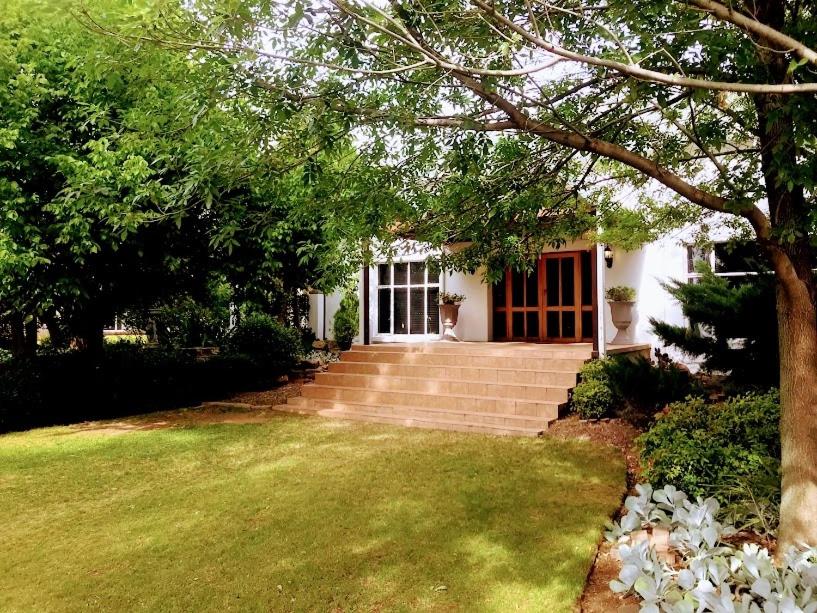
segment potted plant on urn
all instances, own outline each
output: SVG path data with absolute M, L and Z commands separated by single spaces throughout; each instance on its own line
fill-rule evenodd
M 443 331 L 442 340 L 455 341 L 459 341 L 453 330 L 457 323 L 459 307 L 465 299 L 463 295 L 454 293 L 442 292 L 440 295 L 440 315 L 443 326 Z
M 606 290 L 606 298 L 610 307 L 612 320 L 617 329 L 617 333 L 610 344 L 627 344 L 633 342 L 629 329 L 632 324 L 636 293 L 632 287 L 624 286 L 615 286 Z

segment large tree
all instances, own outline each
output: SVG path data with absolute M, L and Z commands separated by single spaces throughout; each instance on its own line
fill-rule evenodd
M 283 3 L 201 0 L 185 16 L 164 8 L 160 23 L 176 23 L 175 27 L 120 29 L 120 34 L 188 50 L 210 51 L 233 59 L 247 86 L 264 92 L 263 105 L 318 109 L 324 122 L 347 121 L 361 126 L 361 142 L 400 145 L 405 153 L 387 161 L 404 170 L 397 180 L 407 187 L 412 176 L 426 176 L 425 189 L 402 193 L 419 228 L 435 219 L 430 237 L 467 237 L 482 219 L 489 235 L 503 237 L 503 226 L 518 224 L 507 240 L 523 253 L 536 237 L 558 240 L 560 230 L 574 232 L 587 223 L 588 209 L 604 227 L 620 207 L 614 190 L 598 188 L 605 177 L 645 185 L 645 209 L 625 216 L 630 227 L 647 238 L 651 219 L 684 218 L 689 210 L 719 213 L 742 221 L 765 252 L 776 275 L 781 364 L 783 495 L 781 509 L 781 543 L 817 542 L 817 298 L 810 247 L 814 237 L 815 140 L 817 132 L 817 17 L 813 3 L 791 1 L 639 0 L 392 1 L 388 4 L 341 0 Z M 428 172 L 436 152 L 444 162 L 463 141 L 456 163 L 464 163 L 465 190 L 457 191 L 451 164 Z M 473 146 L 484 131 L 507 135 L 490 141 L 484 156 Z M 527 197 L 533 187 L 550 199 L 537 205 Z M 669 208 L 654 205 L 669 195 L 675 197 Z M 369 201 L 365 199 L 352 212 L 359 216 Z M 450 198 L 424 198 L 429 191 Z M 530 220 L 543 219 L 544 232 Z M 564 217 L 576 220 L 559 228 Z M 440 129 L 454 135 L 441 139 Z
M 296 109 L 272 115 L 256 107 L 236 86 L 233 67 L 218 58 L 176 52 L 95 34 L 75 17 L 80 7 L 105 17 L 106 23 L 121 26 L 140 16 L 148 3 L 45 1 L 37 4 L 7 0 L 0 10 L 0 320 L 12 321 L 18 353 L 32 352 L 36 320 L 48 322 L 55 339 L 60 331 L 93 353 L 101 350 L 103 324 L 125 310 L 144 310 L 180 294 L 200 295 L 215 272 L 232 285 L 235 299 L 274 304 L 277 298 L 321 281 L 327 233 L 317 216 L 303 217 L 303 205 L 316 199 L 313 192 L 327 189 L 317 170 L 332 163 L 323 150 L 331 148 L 341 158 L 350 154 L 347 131 L 322 124 L 315 137 L 302 142 L 296 136 L 308 128 L 310 113 L 299 114 Z M 313 174 L 305 177 L 299 158 L 312 159 Z

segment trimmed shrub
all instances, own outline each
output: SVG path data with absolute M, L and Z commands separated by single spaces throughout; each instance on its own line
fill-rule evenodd
M 576 386 L 573 392 L 572 400 L 575 411 L 584 419 L 598 419 L 610 414 L 616 404 L 616 400 L 611 389 L 605 382 L 591 379 L 583 382 Z
M 698 390 L 690 374 L 671 365 L 655 365 L 648 359 L 641 357 L 633 358 L 621 356 L 615 356 L 610 358 L 590 361 L 583 366 L 580 372 L 580 382 L 573 391 L 573 407 L 582 417 L 587 419 L 618 415 L 636 423 L 649 422 L 656 411 L 664 407 L 670 402 L 682 399 Z
M 358 333 L 359 327 L 359 302 L 356 293 L 352 292 L 346 292 L 341 300 L 338 311 L 335 313 L 333 327 L 335 340 L 341 350 L 348 350 L 351 346 L 355 337 Z
M 280 374 L 285 374 L 295 366 L 302 352 L 301 340 L 297 330 L 286 326 L 263 314 L 252 314 L 243 318 L 230 333 L 224 346 L 225 352 L 229 354 L 237 354 L 248 356 L 259 365 L 271 373 Z
M 779 394 L 776 390 L 761 394 L 751 394 L 732 398 L 717 404 L 706 404 L 702 398 L 692 398 L 672 405 L 657 420 L 652 428 L 638 439 L 644 478 L 652 482 L 666 483 L 685 490 L 692 495 L 712 495 L 724 502 L 736 502 L 742 496 L 730 494 L 728 489 L 740 482 L 750 482 L 757 474 L 774 472 L 779 465 L 780 451 L 779 424 Z
M 615 397 L 619 400 L 618 413 L 629 421 L 643 425 L 651 423 L 656 412 L 666 407 L 669 403 L 681 400 L 691 395 L 699 394 L 701 390 L 688 371 L 678 368 L 672 364 L 655 364 L 649 359 L 639 356 L 634 358 L 622 357 L 614 357 L 603 362 L 606 379 Z

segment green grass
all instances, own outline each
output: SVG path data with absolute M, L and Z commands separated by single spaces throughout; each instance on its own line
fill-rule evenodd
M 354 611 L 358 610 L 569 611 L 580 594 L 605 520 L 616 508 L 624 489 L 625 466 L 614 450 L 577 441 L 507 439 L 284 416 L 263 425 L 214 425 L 134 432 L 120 435 L 78 434 L 66 427 L 0 436 L 0 611 L 129 610 L 176 611 Z

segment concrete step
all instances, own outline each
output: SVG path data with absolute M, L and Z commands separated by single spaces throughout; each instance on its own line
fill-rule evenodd
M 517 365 L 520 369 L 531 370 L 565 372 L 577 373 L 587 360 L 579 357 L 527 357 L 474 354 L 467 353 L 461 354 L 451 354 L 431 352 L 373 351 L 352 350 L 341 354 L 341 362 L 401 364 L 411 364 L 429 366 L 438 366 L 480 368 L 507 368 L 511 365 Z
M 307 404 L 319 414 L 327 410 L 341 410 L 351 412 L 380 413 L 384 415 L 407 418 L 435 419 L 441 421 L 456 421 L 495 426 L 508 426 L 544 429 L 555 419 L 544 417 L 452 409 L 446 409 L 404 405 L 373 405 L 365 403 L 342 401 L 311 399 Z
M 494 383 L 542 385 L 574 387 L 577 382 L 577 373 L 568 371 L 543 371 L 508 368 L 484 368 L 447 366 L 443 367 L 414 364 L 398 364 L 359 362 L 336 362 L 329 364 L 328 372 L 370 375 L 416 377 L 430 379 L 443 379 L 463 381 L 475 381 L 487 383 Z
M 334 408 L 328 407 L 323 408 L 317 407 L 313 413 L 319 416 L 421 428 L 481 433 L 506 436 L 525 436 L 532 437 L 541 436 L 549 422 L 541 419 L 535 424 L 520 425 L 527 422 L 511 423 L 492 423 L 469 418 L 465 413 L 462 420 L 455 415 L 433 414 L 426 409 L 418 408 L 413 411 L 405 407 L 392 407 L 393 411 L 387 411 L 381 406 L 367 408 L 366 405 L 350 403 L 334 403 Z M 274 410 L 301 413 L 305 412 L 301 405 L 275 405 Z
M 480 342 L 476 343 L 462 342 L 425 342 L 423 343 L 385 343 L 365 345 L 356 344 L 351 347 L 352 351 L 366 351 L 382 353 L 431 353 L 449 355 L 479 355 L 520 358 L 529 357 L 557 358 L 555 357 L 590 359 L 593 349 L 588 343 L 578 344 L 547 344 L 500 342 Z
M 433 393 L 414 391 L 387 391 L 349 387 L 309 384 L 302 387 L 302 396 L 307 399 L 344 401 L 387 406 L 393 405 L 416 406 L 449 410 L 462 410 L 534 416 L 556 419 L 565 403 L 552 400 L 531 400 L 497 397 L 477 397 L 469 394 Z
M 527 400 L 548 400 L 562 403 L 567 402 L 570 386 L 542 386 L 527 384 L 516 385 L 500 383 L 487 383 L 476 381 L 461 381 L 449 379 L 431 379 L 420 377 L 401 377 L 382 375 L 368 375 L 329 372 L 317 374 L 315 381 L 318 385 L 359 388 L 371 390 L 400 391 L 440 394 L 459 394 L 477 397 L 497 397 Z

